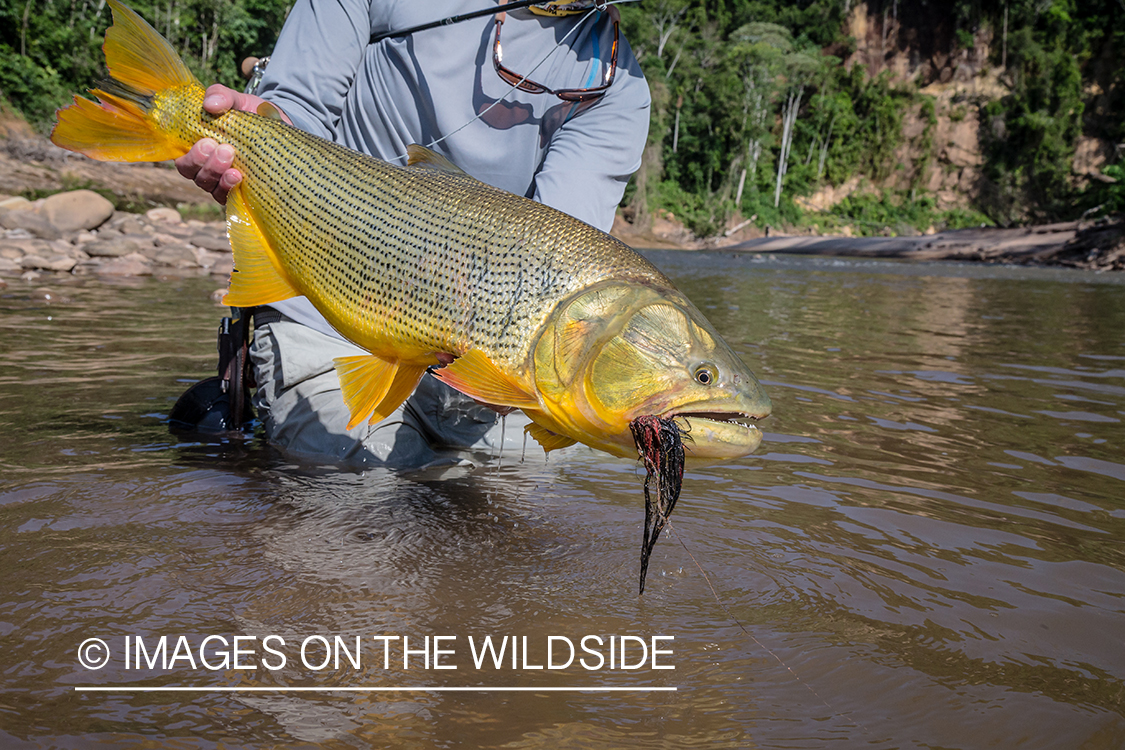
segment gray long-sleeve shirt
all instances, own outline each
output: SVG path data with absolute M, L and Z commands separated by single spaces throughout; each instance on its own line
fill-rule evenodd
M 302 129 L 354 149 L 396 163 L 405 163 L 406 146 L 448 137 L 432 147 L 477 179 L 561 210 L 608 232 L 628 178 L 639 166 L 648 128 L 650 92 L 626 40 L 621 37 L 615 81 L 604 96 L 588 104 L 567 103 L 555 96 L 514 91 L 493 69 L 494 15 L 369 44 L 372 34 L 402 29 L 489 6 L 488 0 L 298 0 L 285 24 L 258 93 L 281 108 Z M 504 67 L 552 89 L 601 86 L 609 65 L 615 30 L 607 12 L 551 19 L 522 10 L 508 12 L 501 38 Z M 331 329 L 306 300 L 302 298 L 271 305 L 293 319 L 329 333 Z M 508 94 L 477 121 L 476 116 Z M 558 49 L 556 44 L 579 25 Z

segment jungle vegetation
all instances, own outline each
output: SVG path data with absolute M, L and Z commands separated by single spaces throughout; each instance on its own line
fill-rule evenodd
M 720 232 L 737 216 L 761 225 L 848 224 L 862 231 L 1050 221 L 1125 210 L 1125 160 L 1119 147 L 1101 168 L 1101 180 L 1080 179 L 1072 170 L 1081 135 L 1115 145 L 1124 143 L 1125 1 L 1102 0 L 867 0 L 868 42 L 882 37 L 881 59 L 908 54 L 912 63 L 936 55 L 944 59 L 987 43 L 987 64 L 997 75 L 1002 95 L 963 102 L 979 113 L 982 167 L 962 209 L 941 212 L 924 179 L 942 145 L 932 142 L 937 118 L 933 98 L 920 91 L 927 81 L 854 60 L 859 40 L 847 35 L 856 0 L 645 0 L 620 6 L 624 30 L 644 68 L 653 96 L 652 121 L 643 164 L 625 197 L 626 214 L 642 224 L 657 209 L 669 210 L 699 236 Z M 111 15 L 104 0 L 0 0 L 0 95 L 40 129 L 45 129 L 57 108 L 104 76 L 100 44 Z M 134 0 L 131 4 L 174 44 L 200 79 L 241 87 L 237 65 L 244 56 L 268 54 L 285 18 L 291 0 Z M 859 178 L 866 187 L 821 214 L 802 209 L 797 198 Z

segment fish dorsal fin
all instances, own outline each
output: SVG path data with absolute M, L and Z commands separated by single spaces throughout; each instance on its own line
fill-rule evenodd
M 493 406 L 505 406 L 523 409 L 538 409 L 542 408 L 536 396 L 530 393 L 512 378 L 503 372 L 484 354 L 479 350 L 474 349 L 459 357 L 451 364 L 434 372 L 435 377 L 461 392 L 477 400 Z
M 453 174 L 467 174 L 445 157 L 432 150 L 417 144 L 412 144 L 407 147 L 408 161 L 408 166 L 419 166 Z
M 231 276 L 230 290 L 223 300 L 223 304 L 235 307 L 253 307 L 292 298 L 302 294 L 282 272 L 273 260 L 274 253 L 256 220 L 246 204 L 243 186 L 239 185 L 229 193 L 227 204 L 227 219 L 228 233 L 234 256 L 234 271 Z
M 555 433 L 536 423 L 533 422 L 524 428 L 540 445 L 547 453 L 557 449 L 564 448 L 576 444 L 577 440 Z

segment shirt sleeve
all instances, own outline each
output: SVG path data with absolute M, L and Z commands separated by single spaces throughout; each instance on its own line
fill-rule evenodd
M 648 133 L 651 101 L 648 86 L 630 49 L 623 44 L 616 79 L 610 89 L 596 104 L 574 116 L 556 131 L 550 142 L 542 164 L 535 177 L 534 199 L 565 212 L 608 233 L 630 176 L 639 168 Z
M 297 0 L 286 20 L 258 90 L 258 95 L 278 106 L 300 129 L 334 141 L 346 99 L 362 63 L 371 34 L 386 27 L 386 3 L 367 0 Z

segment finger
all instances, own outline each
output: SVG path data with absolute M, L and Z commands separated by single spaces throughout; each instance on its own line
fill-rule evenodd
M 234 148 L 228 144 L 220 144 L 215 150 L 196 179 L 197 185 L 211 193 L 217 202 L 225 204 L 229 190 L 241 179 L 241 175 L 232 168 L 235 152 Z M 201 177 L 206 181 L 201 183 Z
M 175 160 L 177 171 L 185 178 L 194 180 L 202 167 L 213 154 L 218 145 L 213 139 L 205 138 L 195 143 L 187 153 Z
M 221 204 L 225 205 L 230 191 L 242 181 L 242 174 L 237 170 L 233 169 L 229 169 L 222 175 L 216 188 L 212 193 L 215 199 Z
M 229 88 L 220 84 L 212 84 L 206 91 L 203 106 L 206 111 L 213 115 L 219 115 L 233 108 L 236 102 L 236 92 Z
M 200 166 L 193 179 L 197 186 L 209 193 L 214 193 L 224 173 L 231 168 L 234 156 L 234 148 L 227 144 L 216 145 L 213 151 Z M 206 144 L 201 144 L 201 152 L 206 152 Z

